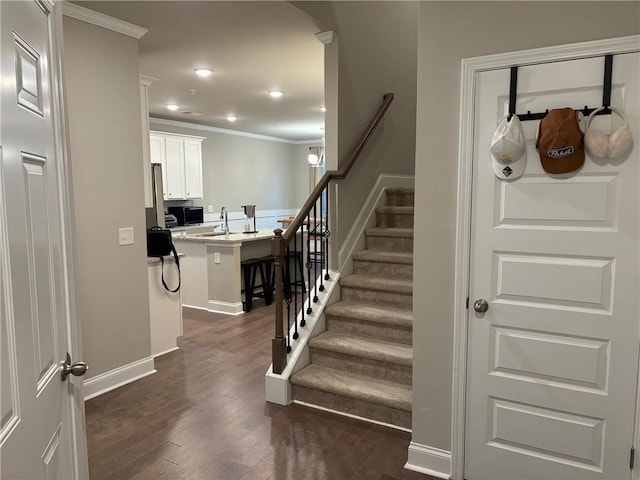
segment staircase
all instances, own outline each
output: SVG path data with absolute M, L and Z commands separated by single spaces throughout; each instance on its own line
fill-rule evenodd
M 376 227 L 365 231 L 365 250 L 353 254 L 353 274 L 340 278 L 341 301 L 325 308 L 326 331 L 309 341 L 311 364 L 291 376 L 293 400 L 405 428 L 411 428 L 412 388 L 412 297 L 414 190 L 410 189 L 386 189 L 386 205 L 376 209 Z

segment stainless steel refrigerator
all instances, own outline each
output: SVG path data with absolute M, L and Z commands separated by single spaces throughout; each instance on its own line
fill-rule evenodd
M 153 207 L 144 209 L 146 210 L 146 225 L 147 229 L 157 225 L 165 229 L 165 213 L 163 193 L 163 188 L 162 165 L 158 163 L 151 163 L 152 179 L 152 185 Z

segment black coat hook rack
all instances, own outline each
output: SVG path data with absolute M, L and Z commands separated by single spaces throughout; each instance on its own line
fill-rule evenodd
M 522 121 L 540 120 L 545 117 L 549 110 L 547 108 L 544 112 L 536 113 L 532 113 L 528 110 L 526 114 L 516 114 L 517 80 L 519 67 L 515 66 L 510 68 L 510 83 L 509 106 L 509 120 L 515 114 Z M 612 73 L 613 55 L 606 55 L 604 58 L 604 73 L 603 100 L 602 104 L 605 108 L 595 115 L 602 115 L 611 114 L 611 110 L 608 108 L 611 104 Z M 579 109 L 585 117 L 589 115 L 595 110 L 601 107 L 591 108 L 585 105 L 583 109 Z

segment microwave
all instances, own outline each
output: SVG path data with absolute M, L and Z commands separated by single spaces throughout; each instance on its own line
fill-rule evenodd
M 183 206 L 179 207 L 168 207 L 168 214 L 172 214 L 176 217 L 178 226 L 201 224 L 204 222 L 204 218 L 203 207 Z

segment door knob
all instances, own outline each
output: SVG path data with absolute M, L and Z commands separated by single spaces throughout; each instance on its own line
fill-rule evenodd
M 62 381 L 65 381 L 69 374 L 76 376 L 83 376 L 88 369 L 88 365 L 83 362 L 75 362 L 71 365 L 71 358 L 69 353 L 67 352 L 65 360 L 61 362 L 61 368 L 62 366 L 61 375 Z
M 484 313 L 488 310 L 489 306 L 487 301 L 484 299 L 477 299 L 474 303 L 474 310 L 479 313 Z

